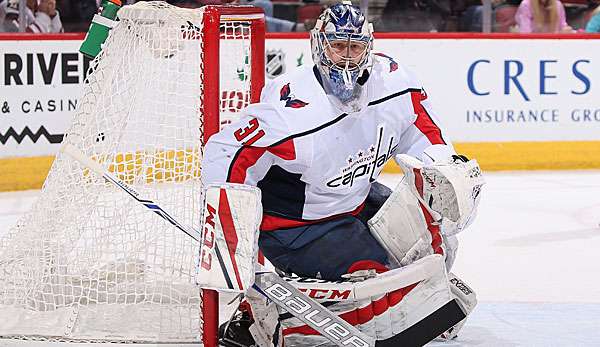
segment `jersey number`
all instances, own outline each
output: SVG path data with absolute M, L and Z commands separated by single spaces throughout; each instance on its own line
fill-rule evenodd
M 259 124 L 258 119 L 254 118 L 249 121 L 249 125 L 246 127 L 237 129 L 234 133 L 234 135 L 237 141 L 241 142 L 251 135 L 255 134 L 243 143 L 243 145 L 247 146 L 251 146 L 253 144 L 265 135 L 265 131 L 259 128 Z

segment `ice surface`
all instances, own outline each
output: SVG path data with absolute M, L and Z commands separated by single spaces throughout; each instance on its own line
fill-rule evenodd
M 433 342 L 431 346 L 600 346 L 600 171 L 567 171 L 563 172 L 521 172 L 485 173 L 487 184 L 484 189 L 477 219 L 470 228 L 458 235 L 460 242 L 459 253 L 453 271 L 475 290 L 480 302 L 457 339 L 450 342 Z M 0 233 L 6 231 L 27 210 L 39 193 L 35 191 L 0 193 Z M 1 341 L 0 346 L 45 346 L 45 343 Z M 392 186 L 400 179 L 400 175 L 384 175 L 380 180 Z

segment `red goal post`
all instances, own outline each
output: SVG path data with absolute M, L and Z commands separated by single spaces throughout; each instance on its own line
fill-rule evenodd
M 203 21 L 203 50 L 205 66 L 210 67 L 207 72 L 205 68 L 204 93 L 204 114 L 208 116 L 208 124 L 205 124 L 204 135 L 205 142 L 211 135 L 219 131 L 220 123 L 213 121 L 220 118 L 222 100 L 221 95 L 219 70 L 220 64 L 219 49 L 222 36 L 228 34 L 221 32 L 219 24 L 225 21 L 243 21 L 248 20 L 250 24 L 250 37 L 251 49 L 250 74 L 251 78 L 249 103 L 259 102 L 261 91 L 265 81 L 265 23 L 262 9 L 249 6 L 205 6 Z
M 204 70 L 204 90 L 203 100 L 205 120 L 204 127 L 204 144 L 214 134 L 219 131 L 221 125 L 222 93 L 220 87 L 220 58 L 219 53 L 221 35 L 228 35 L 220 30 L 220 25 L 222 21 L 250 20 L 250 35 L 251 49 L 250 74 L 251 78 L 249 103 L 259 102 L 260 93 L 265 81 L 265 23 L 262 9 L 254 7 L 206 6 L 204 11 L 203 42 L 204 65 L 211 68 Z M 218 346 L 219 306 L 218 292 L 210 289 L 203 289 L 203 302 L 202 313 L 204 318 L 203 337 L 204 346 Z M 207 317 L 216 317 L 216 319 L 207 319 Z

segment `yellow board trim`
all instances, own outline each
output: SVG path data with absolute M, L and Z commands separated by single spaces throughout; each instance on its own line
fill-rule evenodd
M 513 142 L 491 143 L 454 143 L 457 152 L 476 159 L 484 171 L 519 170 L 562 170 L 585 169 L 600 169 L 600 141 L 564 141 L 560 142 Z M 34 189 L 41 188 L 53 161 L 53 156 L 0 159 L 0 191 L 8 191 Z M 157 159 L 152 168 L 145 167 L 144 175 L 147 180 L 172 180 L 179 181 L 199 176 L 199 169 L 196 165 L 198 153 L 187 151 L 179 151 L 175 152 L 165 151 L 163 155 L 153 156 Z M 111 165 L 110 169 L 126 180 L 131 181 L 140 174 L 141 164 L 140 153 L 124 155 L 118 169 Z M 400 168 L 391 160 L 384 168 L 384 172 L 391 173 L 401 173 Z M 174 165 L 171 163 L 184 163 Z
M 600 141 L 562 141 L 560 142 L 513 142 L 491 143 L 455 143 L 454 146 L 457 152 L 476 159 L 484 171 L 523 170 L 564 170 L 587 169 L 600 169 Z M 400 168 L 391 160 L 384 168 L 384 172 L 391 173 L 401 173 Z
M 122 180 L 128 184 L 141 181 L 146 183 L 159 182 L 181 182 L 200 177 L 200 163 L 201 153 L 193 150 L 170 150 L 166 151 L 144 152 L 143 151 L 122 153 L 115 155 L 114 162 L 109 165 L 108 170 L 116 175 Z M 96 161 L 103 162 L 97 158 L 91 158 Z
M 40 189 L 42 186 L 54 160 L 55 156 L 44 156 L 42 157 L 26 157 L 8 158 L 0 159 L 0 191 L 12 191 L 19 190 Z

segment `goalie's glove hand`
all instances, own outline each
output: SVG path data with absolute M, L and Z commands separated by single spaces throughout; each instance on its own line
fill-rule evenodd
M 413 193 L 428 209 L 435 221 L 442 224 L 442 232 L 449 235 L 457 233 L 466 227 L 472 220 L 476 213 L 476 209 L 480 199 L 481 188 L 485 182 L 481 174 L 481 170 L 476 160 L 468 160 L 466 156 L 454 154 L 445 159 L 426 164 L 415 158 L 405 154 L 395 156 L 396 161 L 401 167 L 405 174 L 404 181 Z

